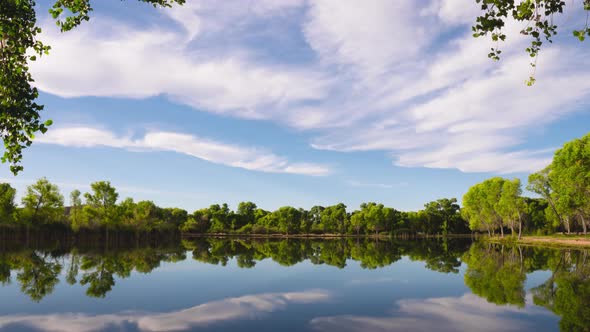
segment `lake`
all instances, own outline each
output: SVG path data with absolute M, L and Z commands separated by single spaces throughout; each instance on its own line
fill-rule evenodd
M 584 250 L 561 250 L 532 247 L 506 246 L 474 242 L 469 239 L 449 239 L 389 241 L 371 239 L 289 240 L 267 239 L 222 239 L 203 238 L 159 245 L 142 243 L 127 247 L 106 248 L 57 243 L 23 246 L 3 244 L 0 248 L 0 331 L 354 331 L 588 331 L 590 324 L 590 264 L 588 252 Z

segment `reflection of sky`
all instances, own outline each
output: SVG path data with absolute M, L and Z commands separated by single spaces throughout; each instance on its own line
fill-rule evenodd
M 536 316 L 539 311 L 529 312 L 507 307 L 498 307 L 474 296 L 464 294 L 470 293 L 463 280 L 464 266 L 458 274 L 445 274 L 424 269 L 425 263 L 405 258 L 387 267 L 371 270 L 361 268 L 359 262 L 349 261 L 344 269 L 325 265 L 314 265 L 309 262 L 303 262 L 290 267 L 281 266 L 269 259 L 258 262 L 255 268 L 241 269 L 231 259 L 226 267 L 200 263 L 191 259 L 189 253 L 186 260 L 178 263 L 162 263 L 160 267 L 148 274 L 133 272 L 130 278 L 123 279 L 117 278 L 114 288 L 102 300 L 85 296 L 86 286 L 69 286 L 63 278 L 52 293 L 36 304 L 19 291 L 19 286 L 13 275 L 13 283 L 0 288 L 0 324 L 4 324 L 0 331 L 13 331 L 14 325 L 5 325 L 11 322 L 40 321 L 46 328 L 53 318 L 63 324 L 67 321 L 72 331 L 78 331 L 75 327 L 84 322 L 99 324 L 98 330 L 108 328 L 100 322 L 106 321 L 118 327 L 117 331 L 137 331 L 138 326 L 147 331 L 162 331 L 174 321 L 184 325 L 185 330 L 193 327 L 223 330 L 232 321 L 231 329 L 254 331 L 263 327 L 300 330 L 304 327 L 325 330 L 340 328 L 337 324 L 344 324 L 354 332 L 360 321 L 375 322 L 385 327 L 392 323 L 401 324 L 399 318 L 445 321 L 448 327 L 466 328 L 470 326 L 447 321 L 442 308 L 484 321 L 489 316 L 499 315 L 506 321 L 522 326 L 532 315 L 546 326 L 557 327 L 557 317 L 543 315 L 542 320 Z M 319 290 L 306 302 L 284 294 L 305 294 L 309 290 Z M 527 289 L 546 280 L 544 273 L 531 274 L 539 283 L 527 281 Z M 419 312 L 426 304 L 430 311 Z M 463 311 L 476 308 L 480 311 Z
M 440 331 L 487 331 L 491 332 L 502 331 L 544 330 L 543 327 L 548 328 L 544 321 L 539 320 L 539 316 L 547 315 L 545 311 L 530 306 L 523 310 L 513 306 L 498 306 L 487 302 L 483 299 L 473 294 L 466 294 L 459 297 L 450 297 L 419 299 L 405 299 L 397 301 L 398 309 L 393 311 L 387 316 L 367 316 L 355 315 L 327 316 L 314 318 L 310 323 L 315 330 L 322 331 Z
M 290 303 L 305 304 L 327 301 L 330 297 L 327 292 L 319 290 L 285 293 L 274 293 L 250 295 L 210 302 L 186 309 L 167 313 L 141 313 L 133 312 L 98 315 L 91 315 L 80 313 L 70 313 L 35 315 L 9 315 L 0 317 L 0 328 L 13 329 L 17 328 L 24 329 L 29 328 L 40 331 L 88 332 L 109 329 L 115 329 L 120 330 L 125 327 L 143 331 L 186 331 L 192 328 L 227 321 L 248 318 L 255 318 L 279 310 L 285 310 Z

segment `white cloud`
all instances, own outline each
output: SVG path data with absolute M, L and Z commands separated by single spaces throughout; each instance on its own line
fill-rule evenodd
M 311 69 L 280 65 L 262 65 L 255 62 L 246 52 L 236 49 L 231 54 L 218 56 L 202 51 L 190 49 L 186 34 L 160 28 L 140 29 L 96 16 L 88 23 L 71 33 L 61 34 L 51 25 L 44 27 L 43 40 L 52 46 L 52 54 L 32 64 L 31 68 L 39 89 L 63 97 L 89 96 L 143 98 L 159 95 L 166 95 L 172 99 L 210 112 L 225 113 L 244 118 L 267 118 L 280 117 L 276 110 L 286 109 L 289 105 L 324 98 L 328 81 L 322 74 Z M 194 34 L 196 28 L 188 27 L 188 34 Z
M 413 299 L 401 300 L 397 302 L 399 309 L 393 312 L 391 317 L 356 316 L 350 315 L 344 316 L 318 317 L 309 322 L 314 330 L 325 331 L 396 331 L 513 331 L 531 330 L 533 326 L 528 319 L 521 319 L 514 317 L 515 313 L 527 315 L 542 315 L 546 313 L 541 310 L 530 308 L 524 310 L 511 306 L 499 306 L 489 303 L 473 294 L 466 294 L 460 297 L 450 297 L 423 299 Z
M 335 0 L 311 1 L 307 20 L 304 27 L 305 36 L 310 44 L 326 62 L 347 65 L 357 66 L 363 74 L 378 75 L 387 72 L 390 67 L 415 55 L 428 41 L 427 27 L 417 24 L 418 13 L 417 2 L 410 0 L 391 1 L 387 0 L 350 1 Z
M 531 40 L 519 33 L 523 26 L 518 22 L 508 21 L 505 29 L 510 37 L 501 45 L 502 61 L 496 64 L 486 57 L 493 42 L 486 38 L 473 39 L 470 29 L 475 16 L 481 13 L 478 4 L 461 0 L 398 1 L 380 0 L 359 1 L 347 0 L 223 1 L 189 1 L 185 7 L 162 11 L 164 21 L 172 19 L 181 27 L 137 28 L 125 23 L 97 17 L 75 31 L 59 36 L 54 27 L 45 28 L 43 39 L 53 46 L 52 55 L 33 64 L 32 69 L 40 90 L 66 97 L 91 96 L 143 98 L 160 95 L 204 111 L 251 119 L 264 119 L 311 132 L 311 147 L 344 152 L 365 151 L 382 151 L 395 165 L 409 167 L 455 168 L 467 172 L 530 172 L 543 167 L 550 160 L 551 152 L 526 144 L 532 134 L 555 121 L 580 110 L 580 105 L 586 105 L 590 91 L 590 72 L 585 65 L 589 50 L 577 44 L 575 50 L 558 39 L 554 45 L 545 45 L 538 62 L 537 82 L 533 88 L 524 84 L 530 73 L 529 58 L 523 50 Z M 266 153 L 248 152 L 248 158 L 232 149 L 229 160 L 219 154 L 221 148 L 190 141 L 191 148 L 180 151 L 165 140 L 187 140 L 178 136 L 154 136 L 146 135 L 143 144 L 156 144 L 158 148 L 194 155 L 200 158 L 238 167 L 297 173 L 324 173 L 322 165 L 289 164 L 282 158 Z M 287 49 L 270 47 L 257 38 L 255 45 L 245 41 L 260 30 L 283 32 L 283 23 L 300 17 L 299 30 L 278 38 L 295 39 Z M 286 61 L 280 56 L 291 51 L 311 52 L 315 55 L 303 63 Z M 107 132 L 98 140 L 109 146 L 138 144 Z M 274 55 L 273 59 L 260 56 L 261 51 Z M 307 43 L 308 49 L 294 37 L 298 35 Z M 554 141 L 550 146 L 558 146 L 564 142 Z M 79 146 L 83 146 L 85 138 L 81 136 Z
M 263 150 L 254 148 L 248 148 L 236 145 L 227 144 L 186 134 L 170 132 L 159 132 L 155 131 L 146 133 L 142 138 L 133 138 L 129 136 L 119 136 L 107 130 L 87 127 L 66 127 L 64 128 L 54 128 L 45 134 L 38 137 L 36 141 L 41 143 L 75 147 L 94 147 L 101 146 L 125 149 L 135 151 L 169 151 L 188 155 L 214 163 L 251 170 L 274 173 L 286 173 L 316 176 L 322 176 L 331 173 L 328 166 L 310 163 L 292 163 L 285 158 Z
M 261 315 L 285 309 L 289 304 L 303 304 L 329 301 L 330 294 L 322 290 L 310 290 L 301 292 L 256 294 L 210 302 L 186 309 L 167 313 L 147 313 L 135 312 L 115 314 L 92 315 L 81 313 L 72 313 L 37 315 L 10 315 L 0 316 L 0 328 L 22 326 L 31 327 L 38 331 L 65 332 L 88 332 L 114 328 L 118 328 L 124 330 L 131 325 L 139 331 L 150 332 L 177 331 L 186 331 L 194 328 L 237 319 L 255 319 Z
M 437 15 L 443 22 L 451 24 L 466 24 L 471 26 L 475 21 L 476 17 L 481 16 L 481 5 L 474 1 L 454 0 L 439 0 L 437 1 L 433 1 L 432 5 L 433 13 Z

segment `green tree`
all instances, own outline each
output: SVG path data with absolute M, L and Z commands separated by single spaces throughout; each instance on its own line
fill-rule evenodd
M 13 215 L 16 209 L 15 202 L 16 190 L 10 184 L 6 183 L 0 183 L 0 223 L 10 222 L 13 221 Z
M 70 211 L 69 215 L 70 217 L 70 221 L 74 229 L 78 229 L 81 223 L 82 205 L 81 192 L 77 189 L 70 192 Z
M 351 226 L 355 231 L 357 236 L 360 235 L 360 231 L 366 227 L 365 213 L 362 209 L 361 211 L 357 211 L 353 212 L 350 218 L 350 222 Z
M 232 225 L 233 214 L 226 203 L 223 203 L 221 206 L 218 204 L 211 205 L 208 210 L 210 225 L 209 231 L 216 233 L 225 233 L 229 232 L 233 230 Z
M 278 226 L 280 231 L 288 235 L 299 232 L 301 214 L 299 210 L 293 207 L 286 206 L 278 209 L 278 210 L 272 213 L 276 215 Z
M 251 202 L 240 202 L 238 206 L 237 212 L 239 225 L 237 225 L 237 229 L 249 224 L 252 225 L 256 223 L 255 214 L 257 208 L 256 204 Z
M 2 0 L 0 6 L 0 137 L 4 143 L 5 150 L 1 159 L 3 163 L 9 163 L 11 171 L 16 174 L 23 169 L 21 162 L 23 149 L 31 145 L 37 132 L 46 133 L 47 127 L 52 124 L 51 120 L 41 122 L 41 113 L 43 106 L 37 103 L 38 91 L 32 84 L 34 81 L 29 71 L 29 62 L 36 60 L 37 56 L 49 54 L 50 47 L 38 40 L 37 36 L 42 32 L 37 23 L 34 0 Z M 68 31 L 79 25 L 83 21 L 88 21 L 92 10 L 91 0 L 55 0 L 50 12 L 62 31 Z M 139 0 L 157 7 L 169 7 L 173 4 L 183 4 L 186 0 Z
M 309 218 L 311 222 L 312 226 L 311 225 L 312 231 L 323 231 L 323 228 L 321 224 L 322 222 L 322 214 L 325 209 L 325 207 L 321 206 L 314 206 L 310 209 L 309 214 Z
M 84 194 L 86 201 L 86 205 L 83 210 L 87 221 L 88 222 L 93 225 L 101 225 L 105 227 L 106 242 L 108 245 L 109 229 L 110 228 L 118 224 L 120 220 L 119 210 L 116 205 L 118 194 L 113 186 L 107 181 L 99 181 L 91 184 L 91 192 Z
M 514 235 L 516 226 L 518 226 L 518 239 L 521 239 L 523 218 L 527 208 L 524 198 L 521 196 L 522 192 L 520 180 L 517 178 L 511 181 L 505 181 L 503 185 L 500 199 L 498 203 L 498 212 L 504 222 L 511 230 L 512 237 Z
M 465 222 L 460 215 L 460 208 L 455 197 L 450 199 L 444 198 L 425 204 L 424 214 L 425 218 L 427 233 L 440 233 L 444 234 L 453 233 L 460 233 L 465 231 Z
M 469 188 L 468 192 L 463 197 L 461 214 L 467 221 L 468 219 L 470 229 L 476 231 L 487 231 L 490 236 L 492 231 L 495 228 L 493 222 L 487 218 L 484 209 L 485 192 L 483 187 L 480 183 Z
M 550 207 L 553 214 L 558 220 L 560 225 L 566 226 L 569 231 L 569 224 L 565 225 L 565 221 L 557 209 L 553 193 L 553 189 L 550 182 L 549 175 L 551 171 L 551 166 L 549 166 L 538 172 L 530 174 L 528 178 L 528 184 L 526 189 L 539 195 L 545 199 Z
M 186 210 L 179 208 L 166 208 L 161 211 L 163 215 L 163 221 L 167 223 L 167 224 L 171 224 L 177 227 L 187 222 L 188 217 L 188 213 Z
M 367 230 L 374 232 L 377 236 L 379 232 L 385 228 L 386 216 L 383 204 L 379 204 L 372 202 L 370 202 L 365 204 L 361 204 L 361 210 L 364 214 Z
M 552 186 L 557 200 L 557 209 L 562 211 L 566 216 L 572 220 L 576 220 L 581 224 L 584 234 L 587 234 L 587 226 L 590 221 L 590 133 L 585 136 L 566 143 L 561 149 L 557 150 L 554 156 L 549 177 Z
M 547 234 L 553 233 L 555 229 L 548 221 L 547 215 L 546 211 L 550 208 L 546 200 L 542 198 L 530 198 L 526 197 L 524 198 L 526 205 L 526 211 L 525 220 L 526 228 Z
M 345 233 L 348 220 L 348 216 L 346 211 L 346 207 L 343 203 L 339 203 L 339 204 L 331 206 L 326 207 L 321 211 L 321 215 L 320 219 L 324 232 L 329 233 Z
M 132 214 L 133 216 L 131 222 L 132 227 L 138 231 L 140 230 L 147 231 L 152 230 L 160 221 L 158 218 L 158 209 L 156 205 L 151 201 L 140 201 L 135 204 Z
M 24 215 L 27 220 L 34 224 L 39 223 L 52 223 L 62 221 L 64 217 L 64 199 L 56 185 L 52 184 L 45 178 L 41 178 L 35 183 L 27 187 L 26 194 L 22 199 L 22 203 L 24 206 Z
M 502 238 L 504 235 L 503 229 L 504 225 L 503 220 L 499 212 L 499 204 L 502 194 L 502 189 L 506 180 L 499 177 L 495 177 L 486 180 L 481 183 L 475 185 L 470 188 L 463 198 L 463 204 L 462 213 L 463 217 L 469 221 L 469 225 L 472 230 L 486 230 L 490 236 L 495 229 L 500 229 Z

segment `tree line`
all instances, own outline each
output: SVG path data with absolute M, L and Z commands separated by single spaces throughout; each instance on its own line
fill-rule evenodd
M 467 223 L 461 216 L 457 199 L 441 199 L 425 204 L 424 209 L 416 212 L 404 212 L 373 202 L 363 203 L 358 210 L 349 212 L 343 203 L 330 206 L 314 206 L 309 210 L 287 206 L 271 211 L 260 208 L 253 202 L 240 202 L 235 212 L 226 204 L 214 204 L 191 213 L 179 208 L 162 208 L 150 201 L 134 201 L 131 197 L 118 202 L 119 195 L 115 187 L 108 181 L 93 182 L 90 186 L 91 190 L 83 194 L 78 190 L 71 191 L 68 207 L 57 185 L 50 183 L 45 177 L 28 187 L 19 207 L 15 204 L 16 190 L 7 183 L 0 184 L 0 226 L 30 230 L 65 229 L 75 232 L 103 230 L 108 238 L 109 231 L 122 231 L 148 232 L 157 231 L 178 231 L 195 234 L 280 234 L 284 235 L 307 234 L 361 235 L 372 234 L 462 234 L 470 232 Z
M 151 201 L 142 201 L 136 202 L 129 197 L 118 203 L 119 193 L 108 181 L 101 181 L 95 182 L 90 185 L 91 190 L 83 194 L 78 190 L 73 190 L 69 196 L 70 204 L 65 206 L 65 200 L 57 185 L 51 183 L 46 178 L 42 178 L 33 184 L 27 187 L 20 206 L 15 205 L 16 190 L 7 183 L 0 183 L 0 226 L 12 229 L 40 230 L 63 229 L 78 232 L 82 230 L 92 231 L 99 230 L 104 230 L 108 238 L 109 230 L 154 231 L 175 231 L 183 223 L 187 222 L 188 214 L 185 210 L 176 208 L 162 208 L 157 206 Z
M 560 231 L 567 233 L 582 231 L 586 235 L 590 219 L 590 133 L 581 138 L 572 140 L 556 151 L 551 164 L 542 170 L 532 174 L 528 178 L 526 189 L 540 196 L 540 198 L 531 198 L 522 196 L 522 185 L 519 179 L 510 180 L 499 177 L 493 177 L 471 187 L 463 198 L 461 214 L 467 220 L 472 230 L 486 232 L 491 235 L 498 231 L 503 238 L 505 229 L 510 229 L 512 234 L 518 233 L 519 239 L 522 233 L 523 225 L 530 227 L 529 231 L 534 232 L 548 234 Z

